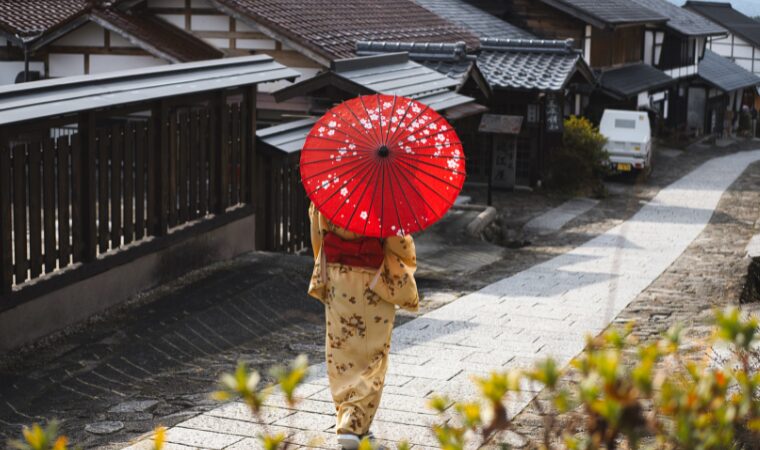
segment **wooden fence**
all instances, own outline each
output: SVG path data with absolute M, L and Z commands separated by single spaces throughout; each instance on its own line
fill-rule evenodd
M 0 294 L 9 294 L 55 272 L 96 261 L 206 220 L 244 208 L 257 212 L 257 247 L 264 250 L 296 251 L 308 245 L 307 201 L 298 175 L 297 159 L 257 154 L 254 143 L 255 117 L 255 87 L 241 90 L 191 96 L 132 106 L 127 109 L 81 113 L 61 119 L 46 119 L 0 132 Z
M 308 214 L 309 201 L 307 197 L 301 181 L 298 163 L 299 153 L 285 155 L 268 155 L 262 156 L 261 165 L 265 173 L 265 178 L 263 198 L 263 216 L 269 219 L 261 225 L 263 235 L 260 241 L 264 243 L 263 248 L 267 250 L 295 253 L 310 246 L 310 226 Z

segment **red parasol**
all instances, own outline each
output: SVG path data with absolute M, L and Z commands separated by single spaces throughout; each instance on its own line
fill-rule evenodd
M 465 163 L 462 145 L 453 128 L 445 119 L 429 107 L 416 101 L 403 97 L 384 95 L 368 95 L 349 100 L 329 110 L 314 126 L 307 137 L 301 154 L 300 169 L 303 184 L 309 197 L 320 212 L 336 225 L 364 236 L 383 237 L 417 232 L 433 224 L 452 206 L 465 181 Z

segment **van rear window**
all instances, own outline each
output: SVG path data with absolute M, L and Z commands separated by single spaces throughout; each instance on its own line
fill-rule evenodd
M 615 128 L 635 129 L 636 127 L 636 122 L 635 120 L 627 119 L 615 119 Z

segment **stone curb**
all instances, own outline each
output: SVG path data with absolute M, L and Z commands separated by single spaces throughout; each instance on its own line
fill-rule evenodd
M 466 230 L 468 234 L 474 237 L 480 237 L 480 235 L 487 226 L 494 221 L 497 216 L 497 212 L 495 208 L 491 206 L 481 205 L 473 205 L 465 204 L 463 205 L 455 205 L 451 208 L 454 209 L 472 211 L 481 211 L 480 214 L 467 225 Z

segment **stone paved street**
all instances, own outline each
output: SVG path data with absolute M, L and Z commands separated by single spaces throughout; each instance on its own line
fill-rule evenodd
M 521 366 L 551 355 L 564 364 L 583 349 L 584 335 L 602 330 L 673 263 L 700 234 L 708 223 L 723 194 L 751 163 L 760 160 L 760 150 L 714 158 L 660 191 L 629 219 L 570 251 L 501 280 L 395 328 L 389 384 L 374 429 L 376 434 L 389 441 L 407 438 L 416 446 L 433 446 L 434 439 L 426 427 L 432 419 L 426 406 L 427 398 L 434 392 L 465 398 L 474 394 L 469 377 L 495 369 Z M 316 365 L 302 393 L 305 399 L 297 410 L 291 410 L 277 397 L 271 402 L 271 415 L 264 420 L 271 429 L 286 432 L 289 441 L 299 445 L 333 446 L 329 433 L 332 426 L 329 397 L 323 365 Z M 167 438 L 179 448 L 255 448 L 252 438 L 264 425 L 255 425 L 238 404 L 231 403 L 197 416 L 170 429 Z M 525 394 L 507 406 L 514 415 L 522 410 L 537 394 L 532 386 L 525 386 Z M 144 443 L 137 443 L 132 449 L 146 448 Z
M 0 362 L 0 442 L 18 435 L 22 424 L 55 417 L 63 419 L 63 431 L 84 448 L 120 449 L 156 425 L 193 425 L 194 429 L 179 427 L 172 431 L 173 439 L 204 448 L 214 442 L 207 430 L 230 432 L 220 442 L 234 441 L 231 448 L 251 448 L 257 428 L 251 426 L 247 412 L 235 404 L 221 408 L 207 397 L 221 372 L 230 370 L 240 358 L 260 370 L 304 352 L 315 362 L 321 361 L 324 329 L 321 308 L 304 294 L 311 264 L 311 257 L 255 253 L 196 272 L 144 295 L 122 309 L 96 318 L 86 325 Z M 554 209 L 563 216 L 566 199 L 547 192 L 503 192 L 494 196 L 500 217 L 492 228 L 504 227 L 531 244 L 514 246 L 502 238 L 499 246 L 464 236 L 462 229 L 478 212 L 456 211 L 417 239 L 421 265 L 418 280 L 423 298 L 419 319 L 406 313 L 399 316 L 392 371 L 378 420 L 385 438 L 396 439 L 413 435 L 423 443 L 430 443 L 428 431 L 420 427 L 433 419 L 423 400 L 433 391 L 459 396 L 472 392 L 465 369 L 478 372 L 496 366 L 525 364 L 554 346 L 566 360 L 578 345 L 588 308 L 567 302 L 559 309 L 552 302 L 567 298 L 560 289 L 573 281 L 579 292 L 602 293 L 627 276 L 610 277 L 608 268 L 590 270 L 594 260 L 612 261 L 602 249 L 628 245 L 627 261 L 638 264 L 647 247 L 635 248 L 626 241 L 635 214 L 647 220 L 692 220 L 688 209 L 652 204 L 659 191 L 700 166 L 705 160 L 738 150 L 705 147 L 658 155 L 657 169 L 645 184 L 625 179 L 610 180 L 610 196 L 548 234 L 529 232 L 524 225 Z M 713 281 L 714 271 L 731 270 L 746 239 L 746 213 L 723 209 L 711 217 L 723 227 L 712 233 L 720 238 L 712 246 L 704 244 L 703 232 L 678 260 L 681 269 L 668 268 L 653 287 L 647 287 L 621 317 L 634 318 L 642 311 L 644 321 L 658 331 L 675 306 L 666 300 L 686 301 L 671 291 L 695 292 L 705 296 L 722 289 L 723 277 Z M 293 433 L 291 439 L 305 445 L 314 436 L 325 438 L 322 445 L 332 445 L 321 425 L 331 426 L 332 406 L 323 380 L 314 379 L 300 395 L 312 397 L 300 403 L 298 416 L 279 401 L 270 421 L 282 426 L 305 427 L 312 431 Z M 524 328 L 533 313 L 515 308 L 508 317 L 500 313 L 518 298 L 536 300 L 534 310 L 543 325 L 529 332 Z M 754 199 L 730 187 L 722 202 L 742 205 Z M 234 428 L 209 428 L 219 416 L 245 422 L 223 425 Z M 443 369 L 427 353 L 445 348 Z M 600 303 L 597 310 L 611 315 L 623 305 Z M 551 282 L 543 296 L 529 289 L 548 278 Z M 515 298 L 487 293 L 500 286 L 499 290 L 512 289 Z M 542 330 L 563 323 L 573 328 L 568 332 Z M 452 302 L 449 320 L 435 310 Z M 476 312 L 479 297 L 493 302 Z M 546 277 L 555 267 L 563 277 Z M 515 413 L 530 397 L 510 408 Z M 758 191 L 757 183 L 739 189 Z M 710 265 L 716 252 L 722 256 L 715 265 Z M 704 270 L 688 274 L 688 267 L 697 267 Z M 473 309 L 455 306 L 465 300 Z M 694 307 L 686 306 L 683 314 L 692 314 Z M 529 288 L 510 285 L 524 281 Z M 169 448 L 188 448 L 176 443 Z M 749 173 L 757 175 L 757 164 Z M 727 177 L 720 186 L 731 184 Z

